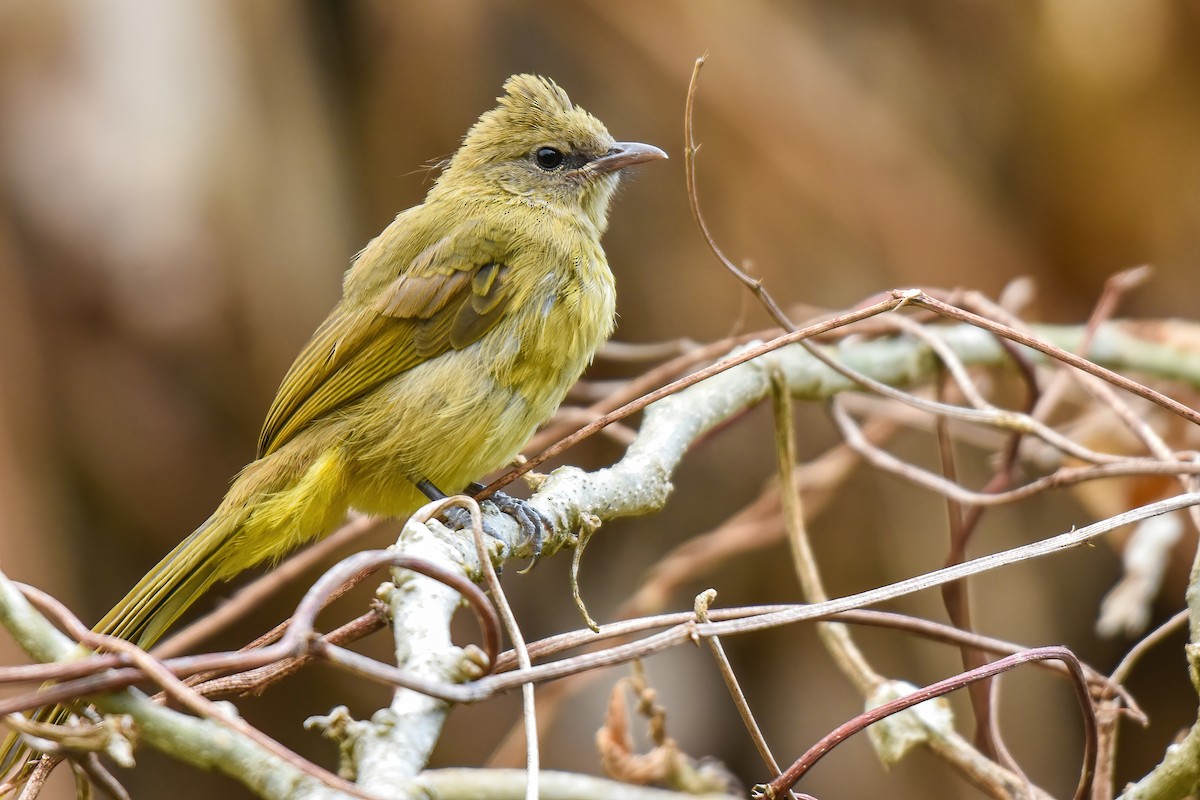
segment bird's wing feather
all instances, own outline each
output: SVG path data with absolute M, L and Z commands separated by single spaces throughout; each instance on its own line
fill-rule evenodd
M 463 349 L 479 339 L 501 319 L 509 305 L 511 284 L 507 279 L 506 249 L 501 238 L 477 219 L 463 224 L 416 257 L 365 309 L 340 305 L 312 336 L 285 377 L 265 421 L 259 442 L 259 458 L 274 452 L 312 421 L 329 415 L 393 377 L 451 349 Z

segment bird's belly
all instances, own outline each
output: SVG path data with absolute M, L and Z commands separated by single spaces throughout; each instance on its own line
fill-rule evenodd
M 377 389 L 372 407 L 380 410 L 367 418 L 353 412 L 345 414 L 344 421 L 354 420 L 354 428 L 342 434 L 356 441 L 355 479 L 350 488 L 350 504 L 369 513 L 391 516 L 408 515 L 422 502 L 412 483 L 426 478 L 445 493 L 458 493 L 470 482 L 510 462 L 537 429 L 554 412 L 606 336 L 611 323 L 589 336 L 580 336 L 580 325 L 573 328 L 567 342 L 502 323 L 470 347 L 445 353 L 402 374 Z M 565 330 L 557 325 L 548 325 L 549 332 Z

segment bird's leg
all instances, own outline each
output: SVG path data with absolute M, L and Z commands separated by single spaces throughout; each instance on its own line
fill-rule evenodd
M 496 492 L 483 502 L 492 504 L 496 509 L 513 517 L 518 523 L 527 539 L 532 543 L 534 564 L 540 556 L 545 537 L 553 528 L 552 522 L 538 510 L 525 501 L 500 492 Z M 443 515 L 452 525 L 461 528 L 469 527 L 471 523 L 470 514 L 465 508 L 457 507 L 446 510 Z M 417 488 L 431 500 L 443 500 L 448 496 L 426 478 L 415 483 Z M 503 538 L 484 519 L 482 528 L 486 534 L 504 543 Z M 486 487 L 482 484 L 473 482 L 467 487 L 467 491 L 476 495 Z
M 441 516 L 457 528 L 469 528 L 471 524 L 470 512 L 466 509 L 461 507 L 452 507 L 443 512 Z M 430 501 L 444 500 L 449 496 L 427 479 L 422 479 L 414 484 Z M 484 521 L 483 529 L 486 534 L 502 541 L 504 540 Z

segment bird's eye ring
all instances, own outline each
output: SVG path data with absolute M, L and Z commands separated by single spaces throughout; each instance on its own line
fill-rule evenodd
M 549 171 L 556 169 L 562 165 L 564 161 L 564 154 L 560 151 L 552 147 L 540 147 L 534 154 L 535 162 L 543 169 Z

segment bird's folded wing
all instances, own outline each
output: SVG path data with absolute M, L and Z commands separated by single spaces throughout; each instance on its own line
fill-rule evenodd
M 311 422 L 330 415 L 395 376 L 451 349 L 463 349 L 479 339 L 501 319 L 512 295 L 504 244 L 479 221 L 466 222 L 423 252 L 367 307 L 351 308 L 341 303 L 310 339 L 283 380 L 260 435 L 258 456 L 262 457 L 276 451 Z

